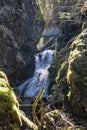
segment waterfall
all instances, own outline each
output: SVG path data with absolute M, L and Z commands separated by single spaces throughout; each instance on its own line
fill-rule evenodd
M 55 51 L 53 50 L 46 50 L 40 53 L 37 53 L 35 56 L 35 71 L 32 78 L 31 78 L 26 81 L 21 85 L 18 87 L 18 88 L 20 95 L 22 95 L 24 97 L 33 97 L 37 96 L 42 86 L 46 87 L 45 88 L 44 96 L 47 96 L 48 92 L 48 89 L 50 81 L 48 68 L 49 68 L 51 63 L 52 63 L 54 56 Z

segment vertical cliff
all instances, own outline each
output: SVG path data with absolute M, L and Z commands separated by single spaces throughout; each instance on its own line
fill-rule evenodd
M 77 35 L 78 34 L 77 36 L 74 32 L 74 34 L 76 36 L 71 35 L 72 37 L 73 38 L 68 37 L 70 38 L 68 42 L 63 41 L 66 43 L 66 46 L 63 48 L 58 51 L 60 52 L 57 52 L 57 56 L 54 62 L 49 70 L 50 72 L 51 81 L 51 85 L 53 84 L 52 88 L 50 89 L 53 91 L 51 91 L 53 95 L 51 95 L 51 101 L 58 106 L 58 104 L 60 104 L 61 103 L 63 107 L 70 109 L 75 115 L 83 117 L 87 117 L 87 101 L 86 103 L 87 97 L 87 93 L 86 95 L 87 87 L 87 76 L 86 78 L 87 73 L 86 69 L 87 65 L 87 45 L 87 7 L 85 3 L 83 7 L 80 6 L 80 10 L 78 11 L 82 11 L 83 23 L 79 18 L 79 21 L 75 19 L 75 23 L 76 21 L 78 23 L 80 20 L 82 23 L 80 27 L 80 29 L 82 29 L 80 35 L 78 31 Z M 67 27 L 66 30 L 64 31 L 67 31 Z M 85 28 L 82 28 L 83 26 Z M 79 28 L 78 30 L 80 31 Z M 70 33 L 72 34 L 71 31 Z M 55 100 L 55 103 L 54 102 Z
M 43 25 L 43 19 L 41 20 L 37 17 L 37 13 L 38 11 L 41 16 L 40 10 L 35 1 L 29 0 L 12 0 L 14 1 L 8 0 L 0 0 L 0 34 L 1 32 L 0 39 L 0 52 L 1 56 L 0 63 L 0 68 L 4 70 L 9 76 L 10 78 L 14 78 L 12 79 L 17 82 L 17 80 L 20 81 L 24 80 L 27 77 L 31 77 L 32 73 L 33 75 L 34 65 L 34 54 L 36 50 L 36 44 L 38 43 L 41 33 Z M 7 63 L 4 62 L 6 60 Z M 5 55 L 7 56 L 4 56 Z M 2 61 L 3 60 L 3 63 Z

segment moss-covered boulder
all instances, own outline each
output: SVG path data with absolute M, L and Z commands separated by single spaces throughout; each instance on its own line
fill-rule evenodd
M 4 72 L 0 71 L 0 130 L 4 129 L 9 130 L 19 130 L 21 125 L 22 125 L 22 124 L 19 108 L 19 104 L 12 88 L 10 87 L 7 77 Z
M 33 130 L 38 130 L 38 129 L 37 125 L 30 121 L 26 116 L 19 108 L 19 104 L 16 96 L 13 90 L 10 85 L 6 75 L 3 71 L 0 71 L 0 130 L 20 130 L 20 128 L 22 125 L 22 121 L 24 121 L 27 126 L 28 126 Z
M 68 92 L 68 88 L 66 76 L 68 67 L 68 59 L 70 51 L 70 50 L 69 46 L 66 46 L 66 47 L 60 50 L 57 54 L 57 56 L 53 63 L 52 62 L 50 69 L 49 67 L 50 77 L 51 82 L 50 85 L 51 83 L 50 88 L 50 93 L 49 97 L 51 101 L 51 103 L 57 106 L 57 107 L 61 107 L 61 104 L 63 104 L 66 97 L 67 99 L 67 96 L 66 96 Z
M 87 116 L 87 29 L 83 31 L 72 44 L 71 49 L 70 55 L 68 61 L 69 63 L 67 77 L 67 82 L 69 85 L 70 89 L 68 95 L 70 101 L 71 107 L 73 111 L 76 115 L 83 116 Z
M 82 116 L 87 117 L 87 29 L 85 29 L 82 33 L 78 35 L 78 37 L 74 39 L 74 41 L 70 46 L 66 46 L 66 47 L 59 51 L 57 57 L 49 70 L 50 71 L 51 83 L 54 86 L 51 86 L 51 102 L 52 100 L 55 105 L 55 102 L 58 107 L 60 102 L 64 105 L 61 105 L 65 108 L 69 108 L 74 114 L 78 116 Z

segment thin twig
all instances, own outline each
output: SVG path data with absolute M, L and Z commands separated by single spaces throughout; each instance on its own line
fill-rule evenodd
M 60 111 L 59 114 L 61 116 L 62 120 L 66 122 L 68 124 L 73 127 L 75 127 L 75 125 L 68 120 L 67 120 L 66 116 L 61 113 Z

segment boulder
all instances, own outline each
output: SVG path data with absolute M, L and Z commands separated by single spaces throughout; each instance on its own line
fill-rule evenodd
M 70 89 L 68 94 L 71 106 L 72 109 L 75 114 L 81 116 L 86 116 L 87 118 L 87 41 L 86 43 L 87 39 L 87 29 L 83 31 L 72 44 L 71 46 L 71 50 L 70 55 L 68 61 L 69 63 L 67 75 L 67 82 L 69 85 L 69 87 Z
M 59 51 L 57 57 L 54 62 L 51 66 L 49 70 L 50 71 L 51 83 L 54 86 L 50 86 L 51 90 L 50 92 L 51 94 L 51 102 L 56 105 L 59 106 L 60 102 L 61 103 L 63 108 L 71 110 L 74 114 L 78 116 L 87 117 L 87 41 L 87 29 L 85 29 L 82 33 L 77 36 L 77 38 L 72 39 L 74 40 L 70 46 L 67 46 Z

